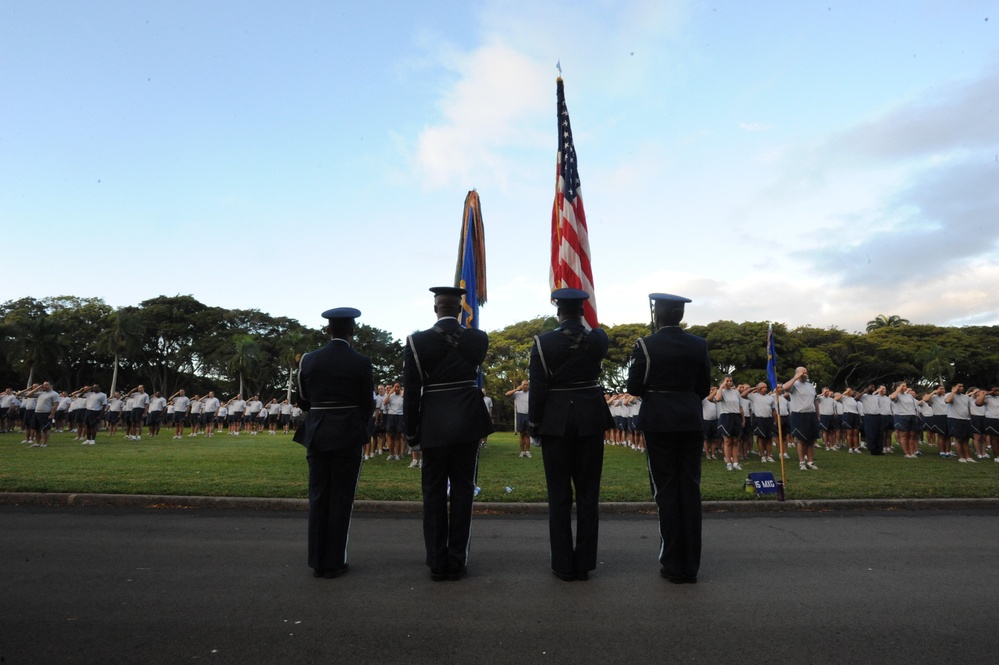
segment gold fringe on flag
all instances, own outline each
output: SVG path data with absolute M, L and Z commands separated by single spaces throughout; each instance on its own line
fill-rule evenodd
M 478 305 L 486 304 L 487 295 L 484 230 L 480 199 L 475 189 L 468 192 L 464 203 L 461 232 L 459 239 L 458 257 L 454 282 L 454 286 L 459 286 L 462 278 L 462 270 L 465 260 L 466 234 L 471 233 L 473 257 L 473 263 L 475 274 L 475 289 Z

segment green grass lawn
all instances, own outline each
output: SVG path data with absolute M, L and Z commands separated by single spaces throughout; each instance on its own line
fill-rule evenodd
M 54 433 L 47 449 L 29 448 L 16 433 L 0 434 L 0 491 L 151 494 L 306 498 L 307 494 L 307 468 L 304 449 L 285 435 L 232 437 L 222 434 L 210 439 L 185 437 L 180 442 L 165 431 L 156 437 L 134 442 L 100 433 L 94 446 L 80 446 L 70 433 Z M 786 468 L 788 499 L 901 498 L 968 498 L 999 497 L 999 465 L 989 460 L 974 464 L 960 464 L 954 459 L 939 459 L 936 449 L 925 445 L 923 458 L 906 461 L 899 452 L 879 458 L 818 450 L 815 455 L 819 471 L 798 471 L 794 449 Z M 533 459 L 519 458 L 515 434 L 500 433 L 492 435 L 479 460 L 480 501 L 544 502 L 546 498 L 541 451 L 533 448 Z M 602 485 L 602 501 L 651 501 L 645 455 L 623 447 L 606 446 Z M 408 468 L 408 460 L 387 462 L 383 456 L 364 463 L 357 499 L 420 500 L 420 470 Z M 743 489 L 747 472 L 769 470 L 779 478 L 780 464 L 761 464 L 752 456 L 740 472 L 728 472 L 720 461 L 703 462 L 702 494 L 706 500 L 753 500 Z

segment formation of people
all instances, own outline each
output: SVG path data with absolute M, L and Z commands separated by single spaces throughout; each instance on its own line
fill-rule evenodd
M 702 404 L 704 438 L 703 451 L 706 459 L 715 460 L 720 454 L 729 471 L 742 470 L 741 463 L 755 455 L 763 463 L 774 463 L 774 450 L 788 458 L 788 448 L 796 448 L 800 471 L 818 470 L 814 457 L 816 448 L 858 454 L 880 455 L 894 453 L 896 442 L 905 459 L 916 459 L 924 455 L 923 448 L 934 448 L 941 459 L 955 457 L 960 464 L 992 459 L 999 461 L 999 387 L 980 388 L 954 383 L 948 391 L 942 384 L 921 395 L 905 382 L 896 383 L 890 390 L 884 385 L 869 385 L 861 390 L 848 387 L 839 392 L 826 387 L 818 389 L 808 381 L 807 367 L 799 367 L 788 381 L 769 390 L 766 383 L 733 385 L 732 376 L 726 376 L 719 386 L 713 386 Z
M 231 435 L 288 432 L 301 421 L 303 410 L 296 404 L 275 398 L 264 404 L 257 394 L 244 401 L 240 393 L 222 403 L 211 390 L 203 396 L 198 394 L 188 397 L 184 388 L 165 398 L 158 390 L 149 395 L 141 384 L 124 393 L 117 391 L 108 396 L 98 384 L 87 385 L 71 392 L 56 392 L 48 380 L 20 391 L 7 388 L 0 396 L 0 432 L 22 431 L 25 435 L 22 443 L 37 447 L 47 447 L 51 431 L 76 433 L 75 440 L 85 445 L 95 445 L 98 431 L 106 431 L 109 437 L 115 437 L 121 429 L 126 440 L 141 440 L 144 430 L 147 436 L 159 436 L 162 426 L 173 433 L 173 439 L 182 439 L 186 429 L 189 437 L 212 437 L 218 432 L 226 431 Z

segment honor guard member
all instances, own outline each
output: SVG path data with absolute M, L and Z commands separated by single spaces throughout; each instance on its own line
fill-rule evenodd
M 696 583 L 701 551 L 701 498 L 700 494 L 702 427 L 702 401 L 710 392 L 710 364 L 705 340 L 682 331 L 680 325 L 688 298 L 668 294 L 656 293 L 649 296 L 652 305 L 654 334 L 638 340 L 633 351 L 627 387 L 629 392 L 643 398 L 640 417 L 646 438 L 648 463 L 654 498 L 658 508 L 661 540 L 660 560 L 662 576 L 672 583 Z
M 373 408 L 373 382 L 372 365 L 368 357 L 354 351 L 351 346 L 355 331 L 355 318 L 361 315 L 358 309 L 344 307 L 328 310 L 321 315 L 329 322 L 327 329 L 331 340 L 327 345 L 301 356 L 298 380 L 300 403 L 307 414 L 301 427 L 295 432 L 294 441 L 306 447 L 309 472 L 308 563 L 316 577 L 335 578 L 347 570 L 347 547 L 352 508 L 362 460 L 362 446 L 369 438 L 368 424 Z
M 423 452 L 422 482 L 423 504 L 423 522 L 427 564 L 435 581 L 460 579 L 466 572 L 479 441 L 492 431 L 491 422 L 476 381 L 479 369 L 488 349 L 488 335 L 483 331 L 461 327 L 457 319 L 465 289 L 450 287 L 434 287 L 434 309 L 439 321 L 431 328 L 407 337 L 404 359 L 404 413 L 406 438 L 411 448 Z M 448 494 L 450 486 L 450 514 Z
M 528 426 L 532 437 L 540 438 L 549 501 L 549 530 L 552 573 L 564 581 L 587 580 L 597 564 L 598 506 L 604 447 L 603 434 L 614 423 L 598 379 L 609 345 L 606 332 L 598 328 L 590 330 L 582 324 L 583 305 L 590 295 L 580 289 L 564 288 L 552 292 L 551 297 L 556 304 L 559 327 L 534 338 L 529 367 L 530 392 Z M 571 516 L 575 489 L 577 523 L 575 545 L 573 541 Z

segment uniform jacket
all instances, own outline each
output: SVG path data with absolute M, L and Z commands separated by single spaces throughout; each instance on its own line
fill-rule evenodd
M 300 404 L 307 413 L 301 427 L 296 432 L 294 440 L 311 450 L 328 451 L 363 445 L 370 439 L 369 424 L 374 405 L 372 365 L 368 357 L 356 352 L 343 339 L 334 339 L 324 347 L 304 355 L 300 360 L 299 383 Z
M 648 432 L 697 431 L 702 429 L 702 401 L 710 392 L 710 364 L 705 340 L 687 333 L 677 326 L 668 326 L 660 329 L 657 333 L 640 339 L 634 347 L 627 386 L 629 393 L 643 398 L 639 416 L 642 430 Z
M 529 371 L 530 388 L 529 397 L 529 420 L 532 434 L 543 436 L 565 436 L 571 427 L 578 436 L 600 435 L 614 424 L 598 380 L 602 361 L 607 353 L 609 344 L 606 332 L 599 328 L 588 331 L 578 319 L 567 319 L 561 323 L 559 328 L 536 337 L 531 353 Z
M 441 318 L 433 328 L 412 334 L 407 338 L 404 356 L 404 410 L 405 434 L 410 445 L 427 449 L 478 440 L 492 432 L 491 420 L 480 389 L 476 383 L 479 366 L 484 359 L 488 348 L 488 336 L 484 331 L 463 328 L 454 318 Z

